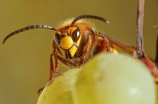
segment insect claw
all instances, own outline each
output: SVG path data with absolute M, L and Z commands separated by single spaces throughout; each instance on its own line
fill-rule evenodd
M 42 88 L 37 91 L 37 92 L 39 96 L 42 92 L 44 88 L 45 87 Z
M 54 75 L 57 76 L 58 74 L 58 72 L 54 72 Z
M 83 64 L 83 60 L 81 60 L 79 64 L 79 67 L 82 67 L 84 63 Z

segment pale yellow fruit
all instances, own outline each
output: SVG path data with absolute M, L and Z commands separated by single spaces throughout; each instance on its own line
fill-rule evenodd
M 148 70 L 145 65 L 138 60 L 131 57 L 131 56 L 119 54 L 114 54 L 102 53 L 96 56 L 84 65 L 82 70 L 81 71 L 78 75 L 79 75 L 76 82 L 74 89 L 74 96 L 75 104 L 156 104 L 156 91 L 154 79 L 153 77 Z
M 81 69 L 72 69 L 70 70 L 69 70 L 63 73 L 55 78 L 49 82 L 47 84 L 40 96 L 38 100 L 37 104 L 74 104 L 73 101 L 72 94 L 72 90 L 74 86 L 74 84 L 76 80 L 77 74 L 80 70 Z
M 156 85 L 157 89 L 157 103 L 155 104 L 158 104 L 158 85 Z

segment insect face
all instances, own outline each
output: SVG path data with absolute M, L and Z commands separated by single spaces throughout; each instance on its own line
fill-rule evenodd
M 55 36 L 55 40 L 57 44 L 60 49 L 60 51 L 62 52 L 62 56 L 63 54 L 68 60 L 68 58 L 72 58 L 75 54 L 79 46 L 81 38 L 81 36 L 79 28 L 75 26 L 71 27 L 63 28 L 61 28 L 56 31 Z M 68 54 L 70 55 L 65 55 Z M 71 57 L 68 57 L 69 56 Z

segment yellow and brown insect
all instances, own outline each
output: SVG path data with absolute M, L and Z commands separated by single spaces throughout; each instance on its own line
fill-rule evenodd
M 28 26 L 13 32 L 6 36 L 3 42 L 3 45 L 7 39 L 12 36 L 16 34 L 27 30 L 39 28 L 48 29 L 55 31 L 55 38 L 53 41 L 52 46 L 52 50 L 53 50 L 50 56 L 50 76 L 49 80 L 53 79 L 52 78 L 52 73 L 56 74 L 57 72 L 58 64 L 58 60 L 59 60 L 66 65 L 70 67 L 77 67 L 81 66 L 92 57 L 97 54 L 104 51 L 114 53 L 118 51 L 112 46 L 115 45 L 121 48 L 134 56 L 138 53 L 135 47 L 126 44 L 113 38 L 106 35 L 95 30 L 93 25 L 90 23 L 82 19 L 90 18 L 88 19 L 95 19 L 100 20 L 108 24 L 110 23 L 105 19 L 101 17 L 90 15 L 81 15 L 76 18 L 63 23 L 58 29 L 45 25 L 34 25 Z M 141 57 L 137 57 L 140 58 L 149 68 L 149 69 L 153 75 L 157 78 L 158 78 L 158 76 L 157 67 L 154 65 L 144 53 Z M 55 63 L 55 67 L 53 67 L 53 64 L 52 57 L 54 57 Z M 148 65 L 151 62 L 152 64 Z

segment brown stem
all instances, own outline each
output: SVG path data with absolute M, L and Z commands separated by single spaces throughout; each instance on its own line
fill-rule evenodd
M 157 36 L 156 49 L 156 54 L 155 63 L 157 63 L 158 65 L 158 36 Z
M 158 67 L 158 22 L 156 28 L 157 26 L 157 35 L 156 48 L 156 55 L 155 62 Z
M 136 29 L 137 35 L 136 34 L 137 38 L 137 46 L 136 44 L 137 57 L 139 58 L 143 57 L 144 48 L 143 43 L 143 24 L 144 10 L 144 1 L 146 0 L 138 0 L 137 15 L 137 31 Z

